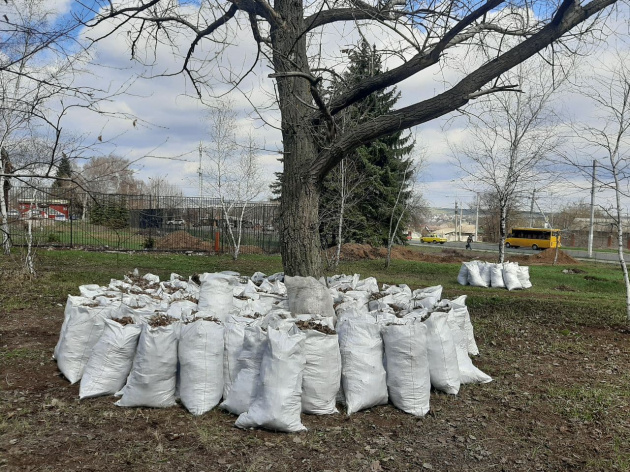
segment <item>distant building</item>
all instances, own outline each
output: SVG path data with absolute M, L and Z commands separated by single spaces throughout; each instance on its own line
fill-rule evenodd
M 26 218 L 34 218 L 51 219 L 64 221 L 69 219 L 69 204 L 68 200 L 58 199 L 52 199 L 42 202 L 32 198 L 20 198 L 18 201 L 18 211 L 20 212 L 20 216 Z

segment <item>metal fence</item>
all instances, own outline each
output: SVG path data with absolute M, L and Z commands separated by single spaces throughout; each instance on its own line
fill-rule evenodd
M 228 201 L 224 206 L 228 208 L 227 218 L 219 199 L 197 197 L 107 194 L 88 194 L 74 190 L 52 189 L 38 190 L 27 187 L 17 187 L 10 190 L 9 201 L 9 226 L 12 243 L 17 246 L 26 244 L 27 228 L 30 220 L 34 243 L 41 246 L 76 247 L 107 250 L 187 251 L 217 253 L 233 253 L 233 247 L 230 230 L 237 239 L 237 222 L 242 218 L 240 253 L 279 253 L 279 236 L 277 230 L 278 205 L 273 202 L 251 202 L 247 204 Z

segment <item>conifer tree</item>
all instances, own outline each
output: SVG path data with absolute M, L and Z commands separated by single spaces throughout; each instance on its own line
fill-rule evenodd
M 346 242 L 368 243 L 377 246 L 387 244 L 390 217 L 395 205 L 404 206 L 411 197 L 408 184 L 416 177 L 408 171 L 410 156 L 415 144 L 410 133 L 400 131 L 375 140 L 368 145 L 362 146 L 344 159 L 352 165 L 336 168 L 324 180 L 320 203 L 321 226 L 320 235 L 325 246 L 337 244 L 338 235 L 336 228 L 339 218 L 340 181 L 350 186 L 355 194 L 354 203 L 344 208 L 342 239 Z M 329 91 L 332 96 L 343 93 L 368 78 L 382 73 L 382 59 L 376 48 L 363 41 L 349 55 L 350 65 L 340 80 L 334 84 Z M 392 111 L 400 96 L 396 86 L 373 94 L 346 110 L 339 126 L 346 131 L 378 116 Z M 398 232 L 398 240 L 405 240 L 402 234 L 407 224 L 403 221 Z M 402 199 L 396 204 L 397 195 L 402 185 L 403 189 Z M 342 180 L 339 172 L 347 172 Z

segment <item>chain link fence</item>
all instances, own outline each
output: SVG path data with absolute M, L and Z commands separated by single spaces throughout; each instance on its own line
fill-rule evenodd
M 234 251 L 230 231 L 238 239 L 238 220 L 242 217 L 240 254 L 279 253 L 279 235 L 277 229 L 278 204 L 273 202 L 225 203 L 229 210 L 226 217 L 219 199 L 198 197 L 108 194 L 88 194 L 83 192 L 46 189 L 35 189 L 28 187 L 15 187 L 10 190 L 8 218 L 10 237 L 14 246 L 26 245 L 27 229 L 30 221 L 34 243 L 40 246 L 50 246 L 104 250 L 186 251 L 216 253 L 230 253 Z

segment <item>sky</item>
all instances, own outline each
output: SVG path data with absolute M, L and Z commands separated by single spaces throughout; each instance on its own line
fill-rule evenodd
M 203 103 L 195 95 L 194 89 L 184 76 L 161 77 L 160 73 L 176 71 L 182 63 L 167 47 L 158 47 L 155 62 L 147 55 L 154 51 L 139 44 L 139 57 L 148 59 L 153 64 L 145 66 L 131 60 L 127 36 L 122 34 L 111 36 L 98 42 L 92 50 L 92 63 L 87 74 L 77 78 L 77 82 L 111 91 L 126 86 L 126 93 L 114 97 L 101 105 L 101 110 L 110 114 L 121 113 L 128 114 L 129 118 L 118 118 L 85 110 L 71 111 L 64 124 L 64 131 L 94 144 L 93 154 L 115 154 L 131 160 L 137 177 L 146 181 L 150 178 L 163 177 L 181 188 L 185 195 L 198 195 L 199 144 L 208 145 L 208 116 L 213 100 L 206 95 Z M 450 115 L 412 129 L 419 145 L 416 156 L 424 161 L 417 180 L 417 188 L 431 206 L 452 208 L 455 202 L 466 207 L 473 205 L 477 195 L 462 184 L 462 174 L 453 163 L 451 146 L 471 140 L 465 119 Z M 230 93 L 232 105 L 239 115 L 237 134 L 242 137 L 252 131 L 261 149 L 260 159 L 267 181 L 275 179 L 273 173 L 282 170 L 279 161 L 281 139 L 279 131 L 272 126 L 267 126 L 251 112 L 253 104 L 261 108 L 267 107 L 273 94 L 272 81 L 266 77 L 272 71 L 259 65 L 240 86 L 241 92 Z M 397 86 L 402 96 L 397 106 L 401 107 L 443 91 L 445 82 L 453 83 L 458 76 L 457 68 L 466 66 L 467 58 L 453 53 L 449 60 L 456 67 L 443 69 L 436 68 L 406 80 Z M 219 56 L 210 72 L 214 93 L 219 95 L 228 90 L 224 82 L 228 73 L 237 73 L 249 67 L 255 56 L 255 49 L 246 27 L 229 38 L 233 45 L 227 55 Z M 588 200 L 588 178 L 575 174 L 574 179 L 581 189 L 560 183 L 544 187 L 538 191 L 540 205 L 547 210 L 557 208 L 571 201 Z M 342 55 L 341 50 L 357 42 L 359 36 L 350 25 L 322 28 L 320 39 L 324 54 L 323 65 L 332 65 Z M 566 115 L 586 117 L 593 113 L 588 103 L 578 95 L 566 93 L 559 101 Z M 394 39 L 388 31 L 373 29 L 366 32 L 368 40 L 380 47 Z M 55 6 L 60 17 L 77 7 L 72 0 L 46 0 Z M 212 57 L 220 52 L 211 46 L 199 45 L 196 55 Z M 108 30 L 104 27 L 79 32 L 83 38 L 94 38 Z M 277 126 L 278 113 L 272 110 L 264 112 L 264 118 Z M 185 38 L 175 38 L 181 40 L 177 51 L 180 55 L 187 44 Z M 397 59 L 392 59 L 387 65 L 394 65 Z M 600 50 L 597 56 L 606 58 Z

